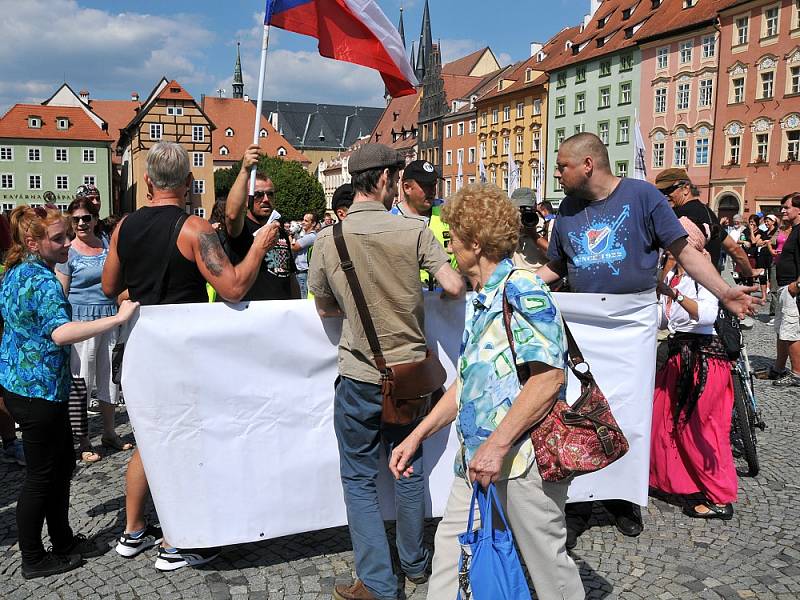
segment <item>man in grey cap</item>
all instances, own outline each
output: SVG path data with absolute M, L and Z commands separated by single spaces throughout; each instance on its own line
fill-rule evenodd
M 308 284 L 321 317 L 345 316 L 339 348 L 339 377 L 335 385 L 334 424 L 339 450 L 341 475 L 358 579 L 351 585 L 336 585 L 333 597 L 340 600 L 392 600 L 398 597 L 398 580 L 392 569 L 391 555 L 378 502 L 377 487 L 381 443 L 389 453 L 416 426 L 392 427 L 381 424 L 382 395 L 378 370 L 334 242 L 334 226 L 319 232 L 309 270 Z M 398 153 L 382 144 L 366 144 L 355 151 L 348 162 L 355 196 L 342 229 L 350 258 L 375 326 L 381 349 L 388 366 L 424 360 L 427 347 L 423 324 L 423 300 L 419 277 L 420 268 L 432 272 L 448 295 L 459 296 L 465 291 L 462 278 L 450 267 L 446 253 L 422 220 L 393 216 L 388 212 L 397 194 L 398 175 L 404 161 Z M 427 580 L 429 553 L 423 546 L 424 514 L 424 476 L 421 453 L 414 460 L 412 477 L 395 482 L 397 514 L 397 548 L 402 570 L 410 580 L 418 584 Z
M 520 209 L 521 219 L 520 237 L 517 250 L 514 255 L 513 259 L 515 266 L 534 270 L 548 263 L 547 255 L 548 240 L 540 234 L 538 228 L 541 218 L 537 211 L 535 194 L 532 189 L 523 187 L 515 190 L 511 196 L 511 202 Z

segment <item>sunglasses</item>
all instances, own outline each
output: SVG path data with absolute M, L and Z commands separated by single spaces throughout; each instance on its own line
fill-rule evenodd
M 255 192 L 254 193 L 254 198 L 258 200 L 263 199 L 265 196 L 269 198 L 273 198 L 275 196 L 275 192 L 273 191 L 257 191 Z
M 71 219 L 73 224 L 77 225 L 80 223 L 90 223 L 94 217 L 91 215 L 81 215 L 79 216 L 72 216 Z
M 663 195 L 667 197 L 668 197 L 674 192 L 685 185 L 684 183 L 680 183 L 671 186 L 668 188 L 662 190 Z

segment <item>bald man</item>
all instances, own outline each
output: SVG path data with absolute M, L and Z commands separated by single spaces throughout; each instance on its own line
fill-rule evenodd
M 549 262 L 537 271 L 545 282 L 552 284 L 567 274 L 570 288 L 579 293 L 623 294 L 655 290 L 660 249 L 668 249 L 695 280 L 708 289 L 736 315 L 752 314 L 758 301 L 749 295 L 755 288 L 732 288 L 724 282 L 708 258 L 686 242 L 686 232 L 671 209 L 664 194 L 649 182 L 616 177 L 611 171 L 607 148 L 595 134 L 580 133 L 564 141 L 558 151 L 555 173 L 566 195 L 559 207 L 559 213 L 552 229 L 548 253 Z M 615 500 L 603 502 L 615 519 L 620 532 L 628 536 L 637 536 L 643 529 L 639 507 L 625 501 Z M 573 547 L 591 512 L 591 506 L 581 502 L 582 506 L 568 505 L 568 548 Z

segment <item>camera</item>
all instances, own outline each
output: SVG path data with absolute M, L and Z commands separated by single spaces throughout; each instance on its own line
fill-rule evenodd
M 529 206 L 520 206 L 520 212 L 522 225 L 527 228 L 533 228 L 537 226 L 539 222 L 539 215 L 535 207 Z

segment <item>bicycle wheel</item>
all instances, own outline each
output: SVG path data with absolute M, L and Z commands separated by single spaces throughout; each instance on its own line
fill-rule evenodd
M 751 426 L 754 421 L 751 417 L 752 410 L 744 389 L 740 374 L 735 368 L 732 372 L 734 395 L 733 427 L 739 442 L 738 448 L 743 454 L 748 466 L 747 476 L 753 477 L 757 475 L 760 469 L 759 464 L 756 445 L 755 432 Z

